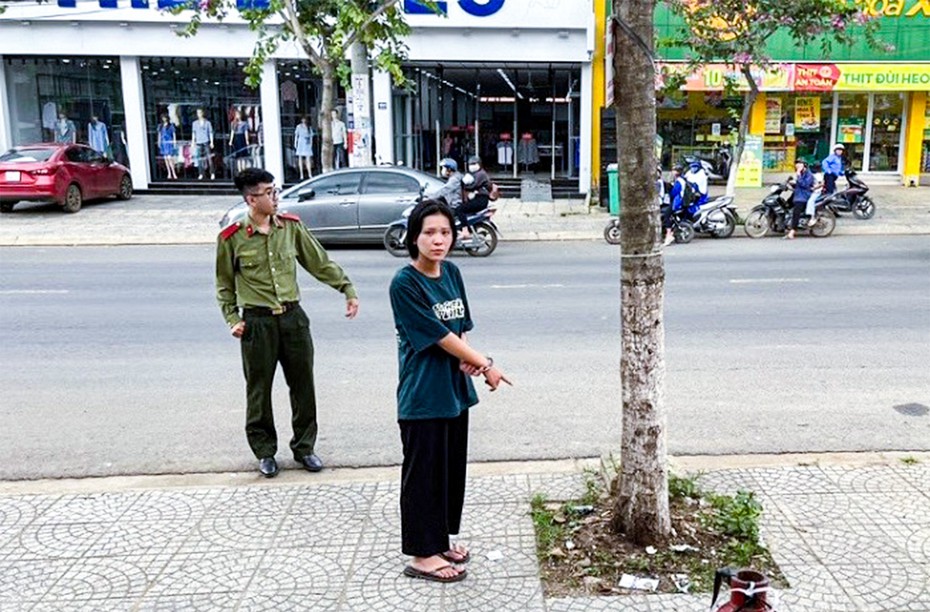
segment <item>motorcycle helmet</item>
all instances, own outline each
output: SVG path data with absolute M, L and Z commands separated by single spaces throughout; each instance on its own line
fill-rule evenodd
M 476 164 L 480 165 L 482 162 L 480 157 L 476 155 L 473 155 L 468 158 L 468 165 L 471 165 Z
M 841 143 L 837 143 L 833 146 L 833 150 L 834 152 L 837 150 L 845 151 L 845 146 Z
M 676 172 L 680 175 L 684 173 L 684 167 L 680 164 L 673 166 L 673 171 Z
M 457 163 L 454 159 L 448 158 L 443 158 L 439 163 L 440 168 L 445 168 L 455 173 L 458 169 Z

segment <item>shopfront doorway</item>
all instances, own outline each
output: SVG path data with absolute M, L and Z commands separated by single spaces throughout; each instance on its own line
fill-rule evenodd
M 836 93 L 836 128 L 834 142 L 842 143 L 846 148 L 846 155 L 852 167 L 858 171 L 872 172 L 899 173 L 903 171 L 901 154 L 904 143 L 904 112 L 907 93 Z
M 552 178 L 578 177 L 581 105 L 580 100 L 581 66 L 570 64 L 436 63 L 418 62 L 407 66 L 405 71 L 414 86 L 407 90 L 394 90 L 394 157 L 408 165 L 432 172 L 441 157 L 453 157 L 462 167 L 470 155 L 478 154 L 489 171 L 500 176 Z

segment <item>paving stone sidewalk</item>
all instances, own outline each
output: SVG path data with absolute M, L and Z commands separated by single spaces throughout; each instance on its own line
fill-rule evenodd
M 19 204 L 11 214 L 0 215 L 0 246 L 117 245 L 142 244 L 213 244 L 219 229 L 218 222 L 225 211 L 240 200 L 234 196 L 166 196 L 138 195 L 129 201 L 101 201 L 88 203 L 77 214 L 65 214 L 54 204 Z M 603 209 L 580 200 L 525 201 L 514 199 L 498 200 L 495 221 L 503 233 L 503 240 L 602 240 L 603 230 L 611 216 Z M 911 189 L 886 185 L 876 185 L 871 192 L 878 206 L 876 216 L 868 221 L 858 221 L 848 214 L 839 220 L 835 235 L 892 234 L 930 234 L 930 188 L 924 187 Z M 737 193 L 737 208 L 743 216 L 763 198 L 766 189 L 744 189 Z M 743 230 L 739 227 L 733 236 L 744 237 Z M 715 186 L 712 191 L 716 193 L 722 189 Z
M 210 478 L 193 477 L 168 485 L 154 477 L 119 487 L 108 486 L 109 479 L 79 482 L 78 489 L 50 481 L 33 490 L 28 483 L 0 483 L 0 610 L 167 610 L 514 611 L 581 612 L 604 610 L 707 610 L 709 595 L 651 595 L 545 599 L 539 579 L 528 499 L 539 491 L 551 499 L 571 499 L 583 493 L 583 477 L 578 468 L 554 470 L 540 471 L 512 465 L 505 470 L 474 466 L 468 486 L 462 541 L 471 546 L 473 557 L 466 581 L 446 586 L 402 577 L 405 557 L 400 554 L 397 470 L 381 470 L 344 479 L 340 470 L 314 475 L 291 469 L 274 481 L 262 481 L 251 475 L 221 475 Z M 779 595 L 779 610 L 854 611 L 930 611 L 930 468 L 924 460 L 914 466 L 895 461 L 880 465 L 755 467 L 715 470 L 702 477 L 703 485 L 725 493 L 743 487 L 757 492 L 764 506 L 763 535 L 792 586 Z

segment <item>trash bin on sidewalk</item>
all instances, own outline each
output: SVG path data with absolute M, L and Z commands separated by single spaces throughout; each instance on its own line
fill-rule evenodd
M 618 163 L 612 163 L 607 166 L 609 202 L 609 213 L 612 215 L 619 215 L 620 207 L 620 198 L 618 174 Z

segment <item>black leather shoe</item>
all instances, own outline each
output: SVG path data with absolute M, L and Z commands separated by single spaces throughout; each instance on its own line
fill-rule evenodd
M 261 474 L 267 478 L 275 477 L 278 474 L 279 470 L 278 466 L 274 457 L 267 457 L 259 460 L 259 469 Z
M 297 461 L 307 470 L 311 472 L 319 472 L 324 468 L 323 463 L 317 455 L 313 454 L 308 454 Z

